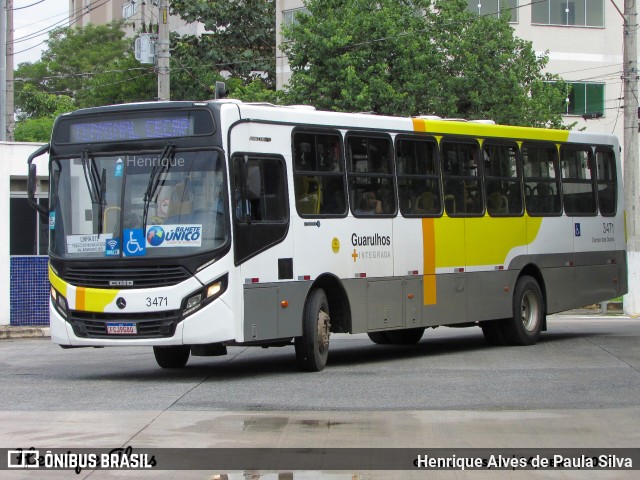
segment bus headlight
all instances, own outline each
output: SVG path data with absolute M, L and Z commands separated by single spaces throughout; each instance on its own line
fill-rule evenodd
M 68 304 L 66 298 L 52 287 L 51 288 L 51 294 L 52 302 L 59 314 L 66 318 L 68 317 Z
M 183 317 L 188 316 L 209 303 L 226 291 L 228 280 L 228 275 L 226 274 L 203 288 L 187 297 L 184 304 Z

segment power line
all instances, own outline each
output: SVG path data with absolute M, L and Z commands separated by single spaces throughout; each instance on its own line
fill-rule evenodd
M 24 9 L 29 8 L 36 5 L 44 2 L 46 0 L 40 0 L 36 2 L 26 6 L 20 7 L 16 7 L 12 8 L 12 11 L 16 11 Z

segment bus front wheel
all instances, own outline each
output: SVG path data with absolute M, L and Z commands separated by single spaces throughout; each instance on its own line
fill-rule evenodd
M 298 365 L 301 370 L 314 372 L 323 370 L 327 362 L 330 337 L 330 318 L 328 302 L 325 292 L 321 289 L 314 289 L 308 296 L 304 309 L 302 322 L 303 332 L 302 336 L 296 337 L 294 343 L 297 361 Z
M 514 292 L 513 299 L 513 317 L 504 323 L 503 328 L 504 337 L 508 344 L 513 345 L 531 345 L 535 344 L 539 337 L 543 325 L 545 313 L 544 302 L 540 287 L 537 282 L 533 277 L 525 275 L 518 279 Z
M 190 347 L 181 345 L 179 346 L 154 346 L 153 349 L 156 361 L 161 368 L 182 368 L 186 365 L 190 355 Z

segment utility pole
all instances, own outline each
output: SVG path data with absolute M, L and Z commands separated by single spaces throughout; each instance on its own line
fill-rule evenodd
M 6 117 L 7 94 L 6 89 L 7 84 L 6 71 L 6 21 L 7 17 L 6 0 L 0 0 L 0 141 L 6 141 Z
M 14 38 L 13 5 L 13 0 L 7 0 L 6 53 L 6 138 L 9 142 L 14 140 L 14 130 L 15 126 L 14 111 L 15 111 L 14 104 Z
M 639 147 L 638 142 L 638 105 L 638 64 L 637 33 L 638 23 L 637 19 L 636 0 L 624 0 L 624 45 L 623 58 L 624 104 L 624 180 L 627 242 L 628 280 L 628 293 L 624 298 L 624 310 L 626 314 L 633 316 L 640 316 L 640 230 L 640 208 L 638 191 L 639 185 L 638 177 L 639 173 L 638 156 Z
M 170 44 L 169 39 L 169 0 L 160 0 L 159 5 L 157 55 L 158 94 L 158 100 L 163 101 L 170 100 L 170 52 L 169 48 Z

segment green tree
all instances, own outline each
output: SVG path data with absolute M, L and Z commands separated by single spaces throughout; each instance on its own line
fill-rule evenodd
M 54 120 L 57 115 L 73 110 L 75 107 L 75 103 L 71 97 L 64 95 L 57 95 L 43 92 L 36 89 L 33 85 L 27 84 L 17 94 L 16 99 L 16 103 L 23 105 L 23 109 L 18 112 L 16 126 L 14 130 L 14 136 L 16 141 L 46 142 L 49 141 Z
M 16 108 L 18 117 L 15 134 L 19 139 L 44 141 L 48 140 L 55 115 L 78 108 L 135 101 L 154 100 L 157 96 L 156 78 L 152 66 L 144 66 L 135 60 L 133 53 L 133 40 L 124 38 L 120 21 L 104 25 L 88 25 L 83 28 L 60 28 L 51 32 L 47 41 L 47 48 L 38 62 L 20 64 L 15 73 Z
M 188 47 L 188 52 L 199 64 L 217 72 L 225 71 L 230 73 L 232 77 L 240 78 L 245 84 L 249 84 L 258 76 L 262 77 L 268 89 L 273 87 L 275 76 L 275 0 L 172 0 L 171 4 L 172 12 L 178 14 L 186 21 L 203 23 L 207 32 L 199 37 L 185 36 L 176 41 L 177 50 Z M 185 56 L 180 56 L 184 63 L 190 63 Z
M 461 0 L 306 0 L 305 4 L 311 15 L 298 15 L 298 22 L 284 31 L 289 40 L 283 47 L 289 59 L 292 75 L 289 85 L 289 101 L 311 103 L 320 108 L 342 111 L 369 111 L 382 114 L 414 115 L 427 114 L 471 119 L 490 118 L 504 124 L 561 126 L 560 106 L 564 97 L 556 82 L 561 81 L 559 77 L 542 73 L 549 57 L 536 55 L 530 42 L 515 37 L 506 17 L 482 17 L 466 11 L 467 1 Z

